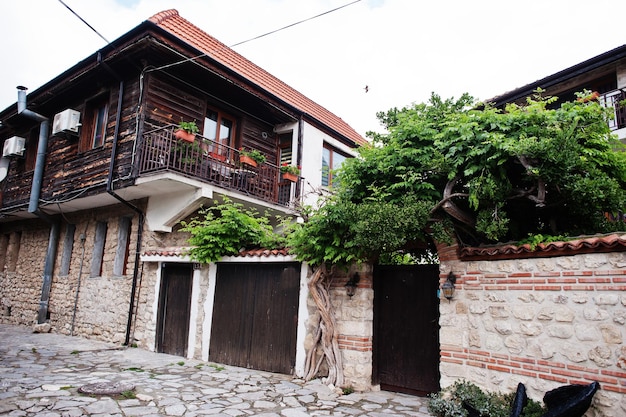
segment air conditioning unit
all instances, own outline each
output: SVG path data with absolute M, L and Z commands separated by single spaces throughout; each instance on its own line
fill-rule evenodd
M 5 157 L 19 156 L 23 156 L 25 148 L 26 138 L 14 136 L 5 140 L 3 148 L 3 152 L 2 156 Z
M 77 135 L 80 124 L 80 112 L 72 109 L 68 109 L 56 114 L 54 117 L 53 123 L 52 134 L 55 135 L 61 133 L 65 133 Z

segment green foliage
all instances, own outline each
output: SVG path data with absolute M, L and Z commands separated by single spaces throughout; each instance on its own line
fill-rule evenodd
M 183 221 L 181 230 L 191 234 L 189 242 L 192 247 L 188 253 L 192 260 L 202 263 L 216 262 L 223 257 L 237 254 L 241 249 L 257 247 L 273 248 L 282 246 L 284 242 L 283 238 L 274 232 L 267 216 L 260 216 L 255 209 L 245 209 L 243 205 L 224 197 L 222 202 L 215 201 L 215 206 L 204 208 L 199 211 L 200 216 L 187 222 Z
M 479 411 L 482 416 L 495 417 L 508 417 L 510 414 L 510 409 L 515 393 L 504 394 L 489 392 L 485 392 L 473 383 L 462 380 L 454 382 L 452 386 L 448 387 L 437 393 L 430 396 L 428 410 L 437 417 L 465 417 L 469 414 L 463 408 L 461 403 L 466 402 Z M 536 401 L 529 399 L 527 404 L 523 410 L 522 417 L 538 417 L 544 414 L 546 410 Z
M 413 241 L 425 241 L 426 235 L 424 231 L 429 215 L 429 206 L 413 195 L 405 195 L 394 201 L 382 201 L 370 200 L 357 204 L 348 200 L 337 194 L 326 201 L 306 222 L 293 224 L 291 231 L 287 238 L 287 245 L 299 260 L 306 261 L 313 265 L 328 263 L 346 265 L 352 262 L 359 262 L 367 260 L 376 260 L 383 253 L 391 253 L 404 248 Z
M 568 240 L 566 236 L 560 235 L 555 236 L 538 234 L 529 234 L 527 238 L 521 240 L 516 244 L 521 245 L 529 244 L 531 250 L 535 250 L 539 244 L 546 243 L 564 241 Z
M 248 150 L 242 147 L 241 149 L 240 147 L 240 155 L 249 157 L 255 161 L 259 164 L 263 164 L 266 160 L 266 156 L 262 153 L 256 149 L 252 149 Z
M 503 111 L 484 104 L 478 104 L 466 94 L 458 100 L 443 100 L 435 94 L 428 103 L 377 114 L 380 120 L 388 130 L 388 134 L 369 134 L 374 144 L 361 153 L 362 158 L 344 166 L 342 184 L 351 190 L 350 198 L 355 203 L 369 199 L 383 199 L 392 201 L 407 192 L 413 192 L 435 208 L 434 216 L 450 218 L 464 241 L 475 244 L 522 239 L 529 233 L 581 235 L 624 229 L 624 223 L 608 223 L 602 213 L 618 213 L 626 204 L 626 154 L 623 146 L 612 136 L 606 122 L 610 113 L 595 101 L 578 101 L 563 103 L 559 108 L 556 97 L 544 97 L 540 89 L 523 105 L 511 104 Z M 446 185 L 453 185 L 450 200 L 465 217 L 454 217 L 441 203 Z
M 178 125 L 180 129 L 181 129 L 189 133 L 196 134 L 200 131 L 195 121 L 185 122 L 186 121 L 181 120 Z

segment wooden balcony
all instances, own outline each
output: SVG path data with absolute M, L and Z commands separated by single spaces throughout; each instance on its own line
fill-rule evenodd
M 187 177 L 251 196 L 272 204 L 289 205 L 296 196 L 299 189 L 298 184 L 287 181 L 282 181 L 279 167 L 269 163 L 260 164 L 256 167 L 239 162 L 239 151 L 196 134 L 194 142 L 187 142 L 178 139 L 173 135 L 178 126 L 170 125 L 165 127 L 152 130 L 144 134 L 139 146 L 138 155 L 139 176 L 144 176 L 156 173 L 169 172 L 177 173 Z

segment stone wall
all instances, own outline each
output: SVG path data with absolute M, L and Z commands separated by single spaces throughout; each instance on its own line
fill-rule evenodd
M 48 309 L 50 323 L 54 331 L 65 334 L 72 334 L 122 344 L 125 339 L 134 266 L 138 226 L 138 216 L 126 206 L 116 205 L 94 210 L 64 214 L 61 221 L 60 234 L 50 291 Z M 9 244 L 4 252 L 4 267 L 0 275 L 0 322 L 27 326 L 36 323 L 42 289 L 44 264 L 49 240 L 50 226 L 39 220 L 7 223 L 2 234 L 8 237 Z M 131 224 L 127 242 L 128 252 L 125 262 L 124 274 L 120 276 L 113 275 L 113 265 L 118 247 L 119 217 L 131 217 Z M 102 260 L 102 273 L 96 277 L 90 277 L 91 264 L 94 248 L 97 222 L 107 222 L 107 229 Z M 66 247 L 67 223 L 76 225 L 69 262 L 69 273 L 61 274 L 61 261 Z
M 339 347 L 342 354 L 345 386 L 353 388 L 358 391 L 367 391 L 372 389 L 372 351 L 373 329 L 373 271 L 370 265 L 362 265 L 359 269 L 354 268 L 346 273 L 339 272 L 333 278 L 331 284 L 331 299 L 336 315 Z M 313 301 L 309 295 L 308 299 L 310 315 L 305 350 L 310 350 L 319 315 Z M 350 276 L 358 270 L 360 278 L 356 292 L 353 297 L 348 297 L 344 287 Z
M 442 283 L 450 271 L 457 275 L 456 293 L 452 301 L 443 300 L 440 305 L 441 387 L 449 386 L 457 379 L 467 379 L 491 391 L 512 392 L 520 381 L 525 384 L 531 398 L 541 400 L 545 392 L 561 385 L 599 381 L 602 389 L 595 395 L 593 406 L 587 415 L 602 416 L 626 416 L 626 291 L 626 252 L 584 254 L 567 256 L 529 259 L 462 261 L 456 256 L 456 246 L 440 251 Z

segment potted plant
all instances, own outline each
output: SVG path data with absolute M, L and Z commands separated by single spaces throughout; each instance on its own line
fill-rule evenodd
M 242 164 L 246 164 L 255 167 L 259 164 L 265 163 L 266 159 L 265 155 L 259 151 L 254 149 L 250 150 L 246 150 L 244 147 L 240 148 L 240 153 L 239 160 Z
M 280 169 L 283 179 L 289 181 L 293 182 L 297 182 L 299 174 L 300 174 L 300 169 L 298 166 L 287 164 L 289 163 L 282 163 Z
M 187 122 L 181 120 L 178 125 L 178 129 L 175 132 L 174 136 L 178 139 L 189 142 L 194 142 L 195 136 L 199 131 L 199 129 L 195 121 Z

